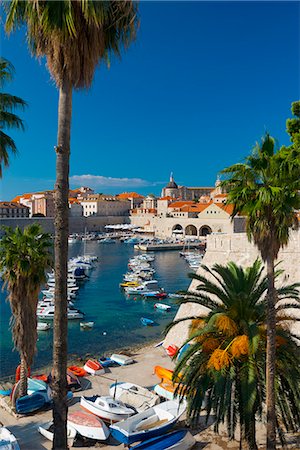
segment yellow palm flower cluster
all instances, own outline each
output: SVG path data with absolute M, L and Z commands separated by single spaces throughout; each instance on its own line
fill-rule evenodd
M 219 332 L 226 334 L 228 336 L 233 336 L 237 334 L 238 330 L 237 326 L 233 320 L 231 318 L 224 314 L 220 314 L 216 320 L 216 321 L 215 325 Z
M 235 338 L 232 343 L 230 347 L 230 351 L 233 357 L 238 358 L 249 354 L 249 339 L 247 335 L 240 335 Z
M 212 353 L 206 366 L 209 368 L 213 368 L 218 371 L 229 366 L 231 362 L 231 358 L 227 350 L 217 349 Z

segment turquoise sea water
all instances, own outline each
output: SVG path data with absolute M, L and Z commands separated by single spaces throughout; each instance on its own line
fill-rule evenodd
M 96 241 L 87 241 L 86 246 L 86 253 L 98 255 L 99 261 L 94 270 L 90 271 L 90 280 L 80 283 L 80 289 L 74 306 L 86 313 L 85 320 L 95 322 L 94 329 L 87 331 L 80 330 L 79 320 L 68 322 L 68 329 L 69 355 L 84 356 L 88 353 L 98 355 L 114 349 L 142 344 L 154 339 L 162 340 L 162 332 L 167 324 L 172 320 L 178 308 L 173 299 L 164 299 L 162 302 L 172 305 L 172 310 L 168 312 L 159 311 L 154 309 L 155 300 L 128 299 L 119 288 L 119 284 L 122 280 L 122 276 L 127 270 L 128 260 L 136 253 L 131 245 L 122 243 L 106 244 L 100 244 Z M 177 251 L 155 252 L 155 260 L 152 264 L 156 271 L 154 277 L 166 291 L 172 293 L 188 287 L 189 281 L 187 275 L 189 268 L 184 259 L 180 257 Z M 9 328 L 10 312 L 9 304 L 5 301 L 6 293 L 1 291 L 0 298 L 0 378 L 14 373 L 19 360 L 17 352 L 12 349 L 11 333 Z M 45 332 L 39 332 L 38 350 L 34 366 L 38 368 L 49 364 L 52 357 L 52 330 Z M 69 246 L 69 257 L 83 254 L 83 243 L 79 242 Z M 140 317 L 147 317 L 155 321 L 157 325 L 153 327 L 144 327 L 140 321 Z

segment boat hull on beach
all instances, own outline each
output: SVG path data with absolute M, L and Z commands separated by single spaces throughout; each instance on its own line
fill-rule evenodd
M 133 450 L 190 450 L 196 443 L 196 441 L 189 431 L 183 430 L 179 430 L 157 437 L 150 439 L 130 448 Z
M 0 426 L 0 449 L 3 450 L 20 450 L 20 448 L 16 438 L 15 437 L 6 427 Z
M 163 434 L 170 430 L 174 426 L 176 422 L 186 409 L 185 403 L 179 403 L 176 401 L 167 401 L 146 410 L 116 424 L 110 426 L 113 437 L 123 444 L 128 445 L 138 441 L 143 441 Z
M 105 441 L 109 437 L 110 433 L 109 428 L 105 425 L 101 419 L 91 414 L 88 414 L 80 411 L 76 411 L 68 415 L 68 421 L 67 423 L 70 428 L 74 428 L 80 435 L 87 438 L 96 440 Z
M 111 423 L 120 421 L 129 417 L 136 413 L 135 409 L 125 405 L 123 403 L 113 399 L 113 397 L 103 397 L 97 395 L 90 397 L 81 397 L 80 404 L 81 408 L 82 408 L 89 413 L 93 414 L 105 421 Z

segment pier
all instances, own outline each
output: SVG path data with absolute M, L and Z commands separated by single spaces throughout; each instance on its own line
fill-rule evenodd
M 188 247 L 190 249 L 195 248 L 200 250 L 204 250 L 205 249 L 205 245 L 206 244 L 197 242 L 198 243 L 189 243 L 187 247 L 186 242 L 185 244 L 181 243 L 175 243 L 153 244 L 135 244 L 134 247 L 135 250 L 148 251 L 156 251 L 177 250 L 183 250 L 183 249 Z

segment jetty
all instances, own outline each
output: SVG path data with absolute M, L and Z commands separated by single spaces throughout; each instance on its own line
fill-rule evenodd
M 135 244 L 134 247 L 135 250 L 148 251 L 156 251 L 177 250 L 182 250 L 187 247 L 187 243 L 165 243 L 161 244 Z M 188 249 L 194 248 L 202 250 L 206 249 L 205 248 L 205 243 L 201 243 L 197 242 L 193 243 L 192 242 L 188 244 Z

